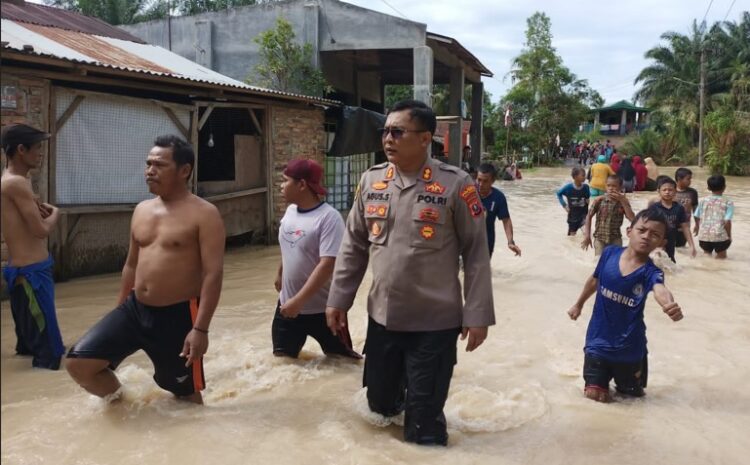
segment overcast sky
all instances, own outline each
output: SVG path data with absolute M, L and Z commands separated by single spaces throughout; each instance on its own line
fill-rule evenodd
M 544 11 L 551 19 L 554 46 L 566 65 L 580 78 L 587 79 L 592 87 L 601 93 L 608 104 L 624 99 L 631 102 L 635 87 L 632 80 L 649 63 L 643 56 L 648 49 L 659 44 L 662 32 L 673 31 L 687 34 L 694 19 L 701 21 L 705 17 L 708 24 L 725 19 L 738 22 L 742 11 L 750 10 L 750 0 L 541 0 L 342 0 L 348 3 L 426 24 L 428 31 L 455 38 L 495 74 L 493 78 L 483 78 L 486 90 L 492 94 L 492 101 L 497 102 L 511 85 L 507 75 L 513 58 L 521 52 L 525 39 L 526 19 L 537 11 Z M 29 0 L 41 4 L 43 0 Z
M 485 89 L 491 93 L 493 102 L 497 101 L 510 86 L 510 79 L 506 77 L 512 60 L 521 51 L 525 38 L 526 19 L 536 11 L 544 11 L 551 19 L 554 46 L 567 67 L 601 93 L 607 103 L 631 99 L 635 89 L 632 81 L 648 61 L 643 58 L 645 51 L 659 43 L 659 36 L 666 31 L 674 31 L 687 34 L 693 19 L 702 20 L 710 4 L 706 19 L 709 24 L 722 20 L 729 10 L 727 20 L 738 21 L 742 10 L 750 10 L 750 0 L 736 0 L 729 11 L 732 0 L 579 0 L 575 1 L 549 0 L 344 0 L 349 3 L 426 24 L 428 31 L 449 36 L 457 40 L 495 74 L 494 78 L 483 78 Z

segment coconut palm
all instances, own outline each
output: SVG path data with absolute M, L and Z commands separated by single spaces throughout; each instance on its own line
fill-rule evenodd
M 736 110 L 750 112 L 750 12 L 744 12 L 741 19 L 738 23 L 730 22 L 725 22 L 722 28 L 717 32 L 716 37 L 717 48 L 722 50 L 719 61 L 719 69 L 722 87 L 718 100 L 731 105 Z
M 667 43 L 657 46 L 645 52 L 645 57 L 654 62 L 642 70 L 635 79 L 634 84 L 641 84 L 634 96 L 634 100 L 655 107 L 668 107 L 672 110 L 687 106 L 697 106 L 698 102 L 697 85 L 699 78 L 701 49 L 706 38 L 705 24 L 698 25 L 694 20 L 689 36 L 674 32 L 665 32 L 660 38 Z

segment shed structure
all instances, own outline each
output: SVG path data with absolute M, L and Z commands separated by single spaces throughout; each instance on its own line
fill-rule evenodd
M 306 157 L 322 162 L 326 149 L 325 109 L 340 104 L 335 101 L 250 86 L 134 36 L 97 19 L 41 5 L 2 0 L 2 124 L 28 123 L 54 135 L 46 145 L 43 166 L 32 175 L 33 187 L 41 199 L 61 207 L 62 216 L 49 245 L 55 259 L 57 279 L 120 270 L 127 252 L 130 218 L 136 203 L 150 197 L 144 178 L 145 158 L 156 136 L 171 133 L 190 141 L 196 152 L 196 164 L 191 183 L 191 191 L 215 204 L 223 216 L 228 236 L 267 242 L 274 241 L 285 204 L 278 191 L 283 167 L 291 158 Z

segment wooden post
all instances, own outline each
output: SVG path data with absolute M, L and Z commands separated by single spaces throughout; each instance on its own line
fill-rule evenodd
M 198 169 L 199 151 L 198 122 L 199 106 L 196 104 L 193 110 L 191 110 L 190 137 L 190 142 L 194 149 L 195 158 L 192 176 L 192 193 L 197 195 L 198 191 Z
M 509 142 L 510 138 L 509 133 L 510 129 L 510 125 L 508 125 L 506 131 L 506 139 L 505 156 L 507 159 L 509 147 Z

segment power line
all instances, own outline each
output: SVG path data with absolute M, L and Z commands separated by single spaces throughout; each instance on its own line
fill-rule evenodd
M 732 9 L 734 4 L 735 4 L 736 0 L 733 0 L 728 9 L 726 14 L 725 15 L 723 19 L 723 21 L 727 21 L 726 20 L 730 13 Z
M 703 18 L 702 22 L 705 22 L 707 15 L 710 10 L 714 0 L 711 0 L 705 13 Z
M 618 84 L 613 84 L 602 87 L 598 90 L 612 90 L 624 87 L 630 86 L 634 86 L 633 80 L 638 76 L 634 74 L 634 76 L 626 81 L 624 81 Z
M 409 18 L 400 11 L 397 9 L 387 1 L 385 0 L 380 0 L 394 11 L 405 19 L 409 20 Z

